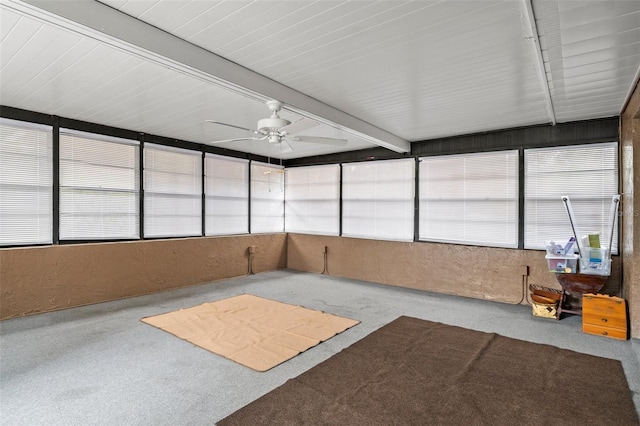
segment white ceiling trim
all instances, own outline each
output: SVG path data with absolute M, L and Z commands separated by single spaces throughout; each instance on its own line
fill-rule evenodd
M 523 0 L 525 10 L 523 14 L 523 18 L 525 26 L 525 31 L 528 33 L 527 38 L 533 43 L 532 48 L 534 56 L 535 65 L 543 94 L 545 99 L 546 109 L 549 120 L 553 125 L 556 125 L 556 117 L 551 96 L 549 85 L 546 74 L 539 37 L 537 29 L 535 17 L 531 0 Z
M 250 98 L 264 102 L 270 99 L 277 99 L 285 103 L 284 108 L 396 152 L 411 152 L 409 142 L 366 122 L 228 60 L 94 0 L 77 2 L 37 0 L 3 0 L 1 6 L 97 40 L 142 58 Z

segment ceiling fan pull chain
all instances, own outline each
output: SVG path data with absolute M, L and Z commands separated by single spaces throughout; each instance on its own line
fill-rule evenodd
M 267 173 L 268 177 L 268 192 L 271 192 L 271 182 L 270 178 L 271 176 L 271 172 Z M 269 143 L 268 146 L 268 160 L 267 162 L 270 166 L 270 159 L 271 143 Z

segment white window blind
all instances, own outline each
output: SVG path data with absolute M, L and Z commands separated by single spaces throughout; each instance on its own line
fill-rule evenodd
M 503 247 L 518 247 L 518 150 L 507 151 L 428 157 L 420 158 L 419 171 L 419 239 L 423 240 L 476 245 Z
M 403 159 L 344 164 L 342 173 L 343 221 L 343 236 L 377 239 L 409 241 L 413 240 L 414 230 L 415 163 L 414 159 Z
M 205 235 L 241 234 L 248 233 L 249 219 L 249 201 L 248 197 L 249 187 L 248 175 L 249 171 L 249 160 L 219 156 L 207 153 L 205 157 L 205 210 L 206 214 L 205 223 Z
M 60 129 L 60 213 L 60 240 L 95 240 L 130 239 L 139 238 L 139 145 L 137 141 L 62 129 Z
M 200 152 L 148 143 L 144 147 L 144 236 L 150 237 L 201 236 L 202 230 L 202 156 Z
M 564 194 L 569 196 L 580 231 L 584 233 L 601 233 L 601 241 L 609 241 L 610 227 L 609 216 L 612 197 L 618 193 L 618 145 L 614 142 L 607 143 L 525 150 L 525 248 L 536 249 L 545 249 L 545 241 L 566 242 L 573 234 L 569 219 L 561 198 Z M 612 254 L 618 254 L 618 231 L 615 227 L 612 245 Z
M 261 163 L 251 162 L 251 233 L 259 233 L 284 232 L 284 169 L 278 166 Z
M 51 244 L 52 240 L 52 127 L 1 118 L 0 123 L 0 245 Z
M 299 167 L 287 169 L 285 176 L 285 231 L 290 232 L 330 235 L 339 235 L 340 170 L 340 166 L 336 164 L 319 166 Z

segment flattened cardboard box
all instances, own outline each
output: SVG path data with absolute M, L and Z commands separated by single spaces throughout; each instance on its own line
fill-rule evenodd
M 244 294 L 226 299 L 151 317 L 140 320 L 205 349 L 258 371 L 265 371 L 334 336 L 358 324 L 359 321 L 341 317 L 319 311 L 262 298 L 248 294 Z

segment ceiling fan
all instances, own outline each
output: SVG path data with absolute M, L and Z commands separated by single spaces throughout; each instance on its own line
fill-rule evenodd
M 254 140 L 256 141 L 267 140 L 269 144 L 278 145 L 282 153 L 294 151 L 288 141 L 299 142 L 305 142 L 338 146 L 342 146 L 349 142 L 345 139 L 341 139 L 313 136 L 293 135 L 299 132 L 306 130 L 319 124 L 312 120 L 305 118 L 293 122 L 279 117 L 279 113 L 283 105 L 282 102 L 275 100 L 270 100 L 265 103 L 271 112 L 271 117 L 262 119 L 257 122 L 257 129 L 254 130 L 231 124 L 212 120 L 206 120 L 207 122 L 225 126 L 249 132 L 255 134 L 251 137 L 246 137 L 212 141 L 211 144 L 248 140 Z

